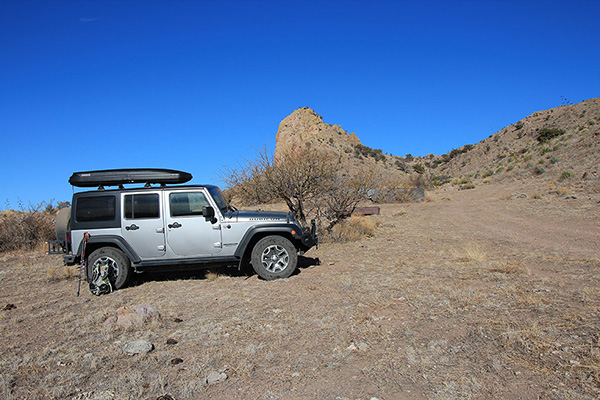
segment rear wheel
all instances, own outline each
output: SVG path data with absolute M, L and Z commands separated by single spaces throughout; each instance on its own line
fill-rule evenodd
M 266 280 L 271 280 L 288 277 L 296 270 L 298 258 L 296 247 L 286 238 L 281 236 L 273 235 L 264 237 L 257 242 L 252 250 L 251 261 L 254 271 L 262 278 Z
M 101 267 L 108 267 L 108 277 L 114 289 L 120 289 L 126 284 L 131 274 L 131 265 L 130 261 L 124 253 L 118 249 L 111 247 L 102 247 L 92 252 L 88 259 L 86 266 L 86 274 L 88 282 L 92 282 L 94 274 L 94 270 Z

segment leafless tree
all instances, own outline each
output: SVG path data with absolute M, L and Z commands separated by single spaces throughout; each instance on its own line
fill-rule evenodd
M 372 175 L 361 171 L 353 174 L 340 168 L 342 158 L 329 150 L 313 148 L 307 144 L 298 144 L 278 151 L 276 155 L 270 155 L 265 146 L 258 154 L 256 159 L 247 161 L 243 167 L 227 170 L 222 175 L 225 182 L 234 191 L 234 195 L 242 197 L 247 201 L 262 202 L 266 199 L 279 199 L 285 202 L 289 209 L 301 223 L 306 224 L 308 216 L 318 218 L 327 231 L 337 223 L 351 214 L 357 205 L 365 196 L 366 192 L 373 184 Z

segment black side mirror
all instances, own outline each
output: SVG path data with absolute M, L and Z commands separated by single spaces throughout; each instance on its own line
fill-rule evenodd
M 214 224 L 215 222 L 216 224 L 217 220 L 215 217 L 215 211 L 213 207 L 209 206 L 205 206 L 202 210 L 202 214 L 206 221 L 209 221 Z

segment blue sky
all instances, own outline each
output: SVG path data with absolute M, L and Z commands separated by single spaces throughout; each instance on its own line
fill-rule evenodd
M 396 155 L 442 154 L 468 143 L 475 143 L 538 110 L 560 106 L 562 96 L 574 103 L 600 95 L 600 1 L 231 1 L 22 1 L 0 1 L 0 129 L 2 144 L 0 163 L 0 209 L 17 208 L 18 202 L 37 204 L 44 200 L 70 200 L 72 190 L 67 181 L 72 172 L 96 169 L 152 167 L 182 169 L 195 175 L 192 183 L 219 183 L 219 170 L 253 156 L 266 143 L 273 150 L 279 122 L 299 107 L 310 106 L 327 121 L 357 134 L 363 144 Z

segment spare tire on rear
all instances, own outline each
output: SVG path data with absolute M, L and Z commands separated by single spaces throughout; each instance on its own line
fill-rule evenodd
M 71 207 L 66 207 L 59 210 L 56 216 L 55 225 L 55 229 L 56 237 L 58 241 L 66 241 L 66 232 L 70 229 Z

